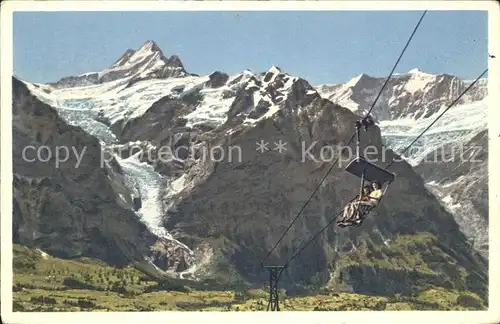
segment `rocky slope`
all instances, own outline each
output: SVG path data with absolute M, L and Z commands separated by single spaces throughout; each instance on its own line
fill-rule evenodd
M 178 263 L 184 259 L 183 253 L 172 253 L 169 241 L 165 242 L 153 235 L 134 213 L 135 206 L 130 190 L 126 187 L 123 177 L 123 172 L 116 160 L 110 160 L 101 166 L 101 145 L 97 139 L 78 127 L 68 125 L 53 108 L 39 101 L 23 82 L 13 78 L 13 155 L 14 159 L 13 226 L 14 242 L 30 246 L 35 246 L 55 256 L 70 258 L 81 256 L 92 256 L 116 265 L 122 265 L 152 257 L 157 264 Z M 60 154 L 57 166 L 56 154 Z
M 206 76 L 186 75 L 182 77 L 155 78 L 132 82 L 138 75 L 130 75 L 94 86 L 58 87 L 31 84 L 28 88 L 41 100 L 55 107 L 70 124 L 79 125 L 101 140 L 102 145 L 114 153 L 125 174 L 125 182 L 129 188 L 145 175 L 147 184 L 138 183 L 141 198 L 149 208 L 137 211 L 150 230 L 162 237 L 171 237 L 192 249 L 196 259 L 188 274 L 233 282 L 264 283 L 269 278 L 258 266 L 323 176 L 328 164 L 319 162 L 323 146 L 344 145 L 351 137 L 357 116 L 348 109 L 326 100 L 305 80 L 288 75 L 275 66 L 263 73 L 243 72 L 232 77 L 218 71 Z M 307 248 L 288 270 L 285 286 L 337 284 L 345 284 L 360 292 L 376 291 L 384 294 L 409 293 L 430 284 L 477 291 L 484 295 L 487 288 L 487 269 L 484 260 L 472 251 L 454 219 L 427 190 L 421 177 L 405 162 L 399 162 L 391 169 L 399 175 L 379 209 L 373 213 L 362 227 L 342 230 L 333 227 Z M 269 261 L 282 263 L 328 221 L 357 191 L 358 179 L 336 167 Z M 368 139 L 364 144 L 382 148 L 382 138 L 378 126 L 363 135 Z M 388 289 L 384 282 L 408 278 L 408 288 L 396 285 Z M 256 151 L 256 143 L 262 141 L 269 143 L 267 152 Z M 286 150 L 279 152 L 273 144 L 282 140 Z M 311 155 L 303 154 L 312 144 Z M 391 158 L 392 152 L 388 151 L 385 158 Z

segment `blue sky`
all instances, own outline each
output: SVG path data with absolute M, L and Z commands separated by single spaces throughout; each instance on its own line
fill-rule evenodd
M 128 48 L 137 49 L 147 40 L 154 40 L 167 56 L 178 54 L 188 72 L 204 74 L 217 70 L 232 74 L 248 69 L 257 72 L 266 71 L 271 65 L 277 65 L 290 74 L 302 77 L 314 84 L 325 83 L 342 83 L 361 73 L 377 76 L 387 76 L 422 13 L 421 11 L 360 11 L 356 12 L 336 11 L 291 12 L 14 12 L 14 74 L 30 82 L 53 82 L 65 76 L 103 70 L 115 62 Z M 487 66 L 487 11 L 429 11 L 397 68 L 396 73 L 404 73 L 415 67 L 430 73 L 447 73 L 466 79 L 475 79 Z

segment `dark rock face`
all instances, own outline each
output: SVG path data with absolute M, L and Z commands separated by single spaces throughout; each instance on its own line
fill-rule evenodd
M 236 94 L 233 102 L 228 113 L 228 120 L 233 120 L 236 116 L 240 115 L 244 115 L 248 113 L 250 108 L 253 106 L 253 98 L 251 92 L 244 89 L 240 89 Z
M 14 242 L 30 247 L 35 246 L 52 255 L 65 258 L 85 256 L 101 259 L 113 265 L 122 266 L 135 261 L 143 261 L 145 257 L 151 257 L 154 263 L 172 266 L 174 270 L 185 270 L 189 255 L 170 241 L 161 239 L 152 234 L 132 211 L 141 208 L 141 198 L 132 198 L 123 181 L 122 170 L 115 160 L 101 166 L 101 147 L 97 139 L 84 132 L 81 128 L 67 125 L 58 115 L 53 108 L 41 102 L 29 92 L 24 83 L 13 78 L 13 163 L 14 169 L 13 198 L 13 232 Z M 55 153 L 59 151 L 61 160 L 65 157 L 62 147 L 67 147 L 69 151 L 68 159 L 56 166 Z M 35 156 L 40 148 L 42 155 L 43 162 Z M 46 159 L 48 150 L 53 153 L 51 159 Z
M 315 92 L 313 88 L 306 80 L 302 79 L 298 79 L 292 86 L 291 90 L 291 94 L 287 97 L 287 101 L 284 107 L 287 107 L 286 111 L 291 114 L 291 113 L 296 111 L 298 107 L 304 107 L 310 104 L 314 101 L 320 98 L 319 93 Z
M 271 105 L 269 102 L 265 101 L 260 101 L 252 111 L 248 114 L 248 118 L 255 119 L 257 119 L 265 115 L 269 110 L 269 108 Z
M 182 117 L 194 110 L 197 102 L 194 98 L 196 93 L 179 98 L 172 98 L 168 96 L 161 99 L 154 103 L 150 109 L 140 118 L 129 121 L 118 136 L 123 143 L 138 141 L 145 141 L 153 145 L 154 149 L 144 149 L 143 162 L 147 162 L 154 166 L 156 171 L 164 175 L 169 176 L 180 175 L 184 169 L 185 161 L 190 154 L 192 143 L 198 134 L 206 130 L 189 129 L 185 126 L 186 120 Z M 127 157 L 127 150 L 121 149 L 123 159 Z
M 53 85 L 57 87 L 60 85 L 65 85 L 65 87 L 73 87 L 91 85 L 99 83 L 99 78 L 98 73 L 91 73 L 93 74 L 88 74 L 79 76 L 75 76 L 65 77 L 63 78 Z
M 13 79 L 13 129 L 14 203 L 13 225 L 15 242 L 28 246 L 36 246 L 50 254 L 63 257 L 92 256 L 119 265 L 127 264 L 133 260 L 140 260 L 142 255 L 148 255 L 148 245 L 155 243 L 155 237 L 151 234 L 130 209 L 130 201 L 120 203 L 111 183 L 120 179 L 110 179 L 112 171 L 100 164 L 101 148 L 98 141 L 78 127 L 68 126 L 51 107 L 42 103 L 30 94 L 26 86 L 17 79 Z M 54 155 L 58 147 L 68 147 L 70 154 L 68 160 L 56 167 L 54 156 L 48 162 L 42 162 L 28 150 L 22 151 L 31 145 L 35 150 L 46 146 Z M 76 158 L 74 152 L 78 152 L 81 159 Z
M 175 99 L 167 96 L 155 102 L 145 114 L 139 118 L 129 121 L 118 136 L 123 143 L 140 140 L 149 140 L 157 144 L 161 144 L 161 140 L 168 134 L 172 133 L 172 130 L 183 128 L 186 122 L 182 117 L 193 110 L 194 105 L 189 103 L 188 97 L 183 100 Z
M 142 207 L 142 201 L 140 197 L 134 197 L 133 200 L 134 206 L 134 210 L 137 211 Z
M 209 76 L 209 80 L 206 85 L 207 87 L 212 88 L 218 88 L 222 86 L 228 81 L 229 77 L 227 74 L 217 71 L 216 71 Z

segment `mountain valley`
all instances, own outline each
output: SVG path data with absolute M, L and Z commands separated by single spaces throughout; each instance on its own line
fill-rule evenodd
M 13 115 L 14 199 L 13 224 L 15 251 L 26 263 L 19 263 L 14 281 L 20 284 L 16 302 L 21 310 L 32 307 L 33 302 L 20 295 L 28 290 L 36 302 L 46 287 L 30 285 L 24 281 L 30 272 L 42 276 L 54 275 L 36 252 L 37 248 L 58 264 L 69 262 L 102 262 L 127 274 L 123 289 L 142 291 L 156 279 L 168 291 L 243 290 L 264 288 L 269 276 L 259 265 L 326 174 L 330 160 L 321 160 L 324 147 L 346 146 L 355 129 L 354 123 L 367 110 L 385 79 L 362 75 L 340 85 L 313 85 L 274 66 L 261 73 L 245 70 L 233 76 L 219 71 L 203 76 L 187 72 L 179 56 L 166 57 L 152 40 L 137 50 L 128 50 L 112 65 L 103 71 L 68 77 L 49 84 L 30 83 L 13 76 Z M 300 254 L 286 270 L 280 284 L 291 297 L 307 291 L 316 296 L 325 290 L 341 299 L 362 298 L 369 309 L 401 303 L 418 308 L 423 295 L 439 295 L 441 299 L 453 298 L 452 304 L 433 301 L 425 307 L 452 309 L 461 305 L 456 298 L 482 300 L 471 308 L 488 305 L 488 150 L 486 80 L 482 80 L 423 137 L 414 150 L 390 168 L 397 175 L 382 203 L 360 227 L 342 229 L 332 225 Z M 373 112 L 377 125 L 363 133 L 362 148 L 373 147 L 386 152 L 386 164 L 471 83 L 450 75 L 433 75 L 416 70 L 393 77 Z M 352 156 L 342 156 L 342 163 L 336 166 L 267 262 L 282 265 L 356 194 L 360 181 L 342 169 Z M 26 146 L 47 147 L 54 153 L 60 146 L 73 147 L 83 155 L 78 167 L 74 156 L 55 168 L 53 156 L 49 163 L 25 161 Z M 126 296 L 108 280 L 103 285 L 97 268 L 89 270 L 89 278 L 78 278 L 77 288 Z M 259 310 L 263 301 L 257 297 L 241 310 Z M 75 306 L 52 296 L 64 311 Z M 450 159 L 458 146 L 466 160 Z M 315 305 L 316 310 L 337 309 L 343 302 L 335 306 Z M 69 272 L 60 271 L 56 287 L 61 284 Z M 304 148 L 315 144 L 310 151 L 314 159 L 304 157 Z M 223 294 L 223 308 L 236 297 Z M 150 274 L 143 285 L 135 283 L 144 273 Z M 268 143 L 267 150 L 257 151 L 259 142 Z M 301 309 L 307 300 L 289 302 Z M 183 308 L 164 305 L 163 309 Z M 374 301 L 368 295 L 381 297 Z

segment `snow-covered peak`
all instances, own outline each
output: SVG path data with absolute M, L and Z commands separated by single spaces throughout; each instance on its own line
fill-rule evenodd
M 424 72 L 416 67 L 405 74 L 393 75 L 385 87 L 372 112 L 375 118 L 380 121 L 404 118 L 416 119 L 427 118 L 452 102 L 466 87 L 467 83 L 454 76 L 443 74 L 436 75 Z M 362 74 L 355 77 L 344 84 L 334 85 L 320 85 L 316 87 L 321 96 L 349 109 L 360 115 L 366 113 L 373 103 L 386 80 L 387 77 L 373 77 Z M 481 100 L 486 96 L 486 81 L 481 81 L 461 99 L 459 103 L 469 103 Z
M 130 58 L 136 51 L 132 49 L 128 49 L 111 67 L 111 68 L 120 66 L 126 64 L 129 60 Z
M 282 73 L 282 70 L 278 67 L 273 65 L 268 71 L 269 73 L 278 74 Z
M 179 57 L 175 55 L 168 58 L 163 55 L 162 51 L 154 41 L 147 41 L 138 50 L 129 49 L 113 64 L 108 68 L 99 72 L 82 74 L 78 76 L 66 77 L 51 85 L 57 88 L 64 88 L 84 86 L 115 81 L 120 80 L 136 82 L 140 80 L 157 78 L 161 79 L 175 77 L 184 77 L 188 75 L 183 66 Z
M 247 109 L 237 115 L 245 117 L 244 124 L 253 124 L 273 116 L 280 110 L 286 114 L 296 110 L 302 105 L 306 105 L 313 100 L 320 97 L 317 91 L 304 80 L 290 75 L 276 66 L 272 66 L 268 71 L 259 75 L 255 75 L 250 79 L 245 88 L 247 94 L 252 96 L 253 109 Z
M 365 74 L 361 74 L 357 76 L 348 81 L 345 85 L 347 87 L 353 87 L 357 85 L 363 78 L 367 77 L 367 75 Z
M 160 59 L 163 55 L 160 48 L 156 44 L 155 42 L 151 41 L 146 41 L 137 51 L 129 49 L 124 53 L 116 63 L 111 66 L 111 69 L 116 68 L 122 66 L 129 66 L 139 62 L 145 58 L 155 55 L 157 59 Z
M 418 91 L 422 91 L 431 84 L 436 83 L 439 76 L 425 73 L 417 69 L 412 69 L 409 73 L 409 78 L 406 83 L 404 89 L 408 92 L 413 94 Z
M 135 80 L 139 79 L 152 78 L 181 77 L 187 76 L 179 57 L 175 55 L 169 58 L 166 58 L 156 43 L 152 41 L 147 41 L 136 51 L 127 50 L 123 56 L 113 65 L 109 68 L 99 73 L 99 78 L 107 81 L 114 80 L 118 78 L 125 78 L 129 77 Z
M 161 51 L 160 49 L 154 41 L 150 40 L 149 40 L 145 42 L 137 52 L 148 52 Z

